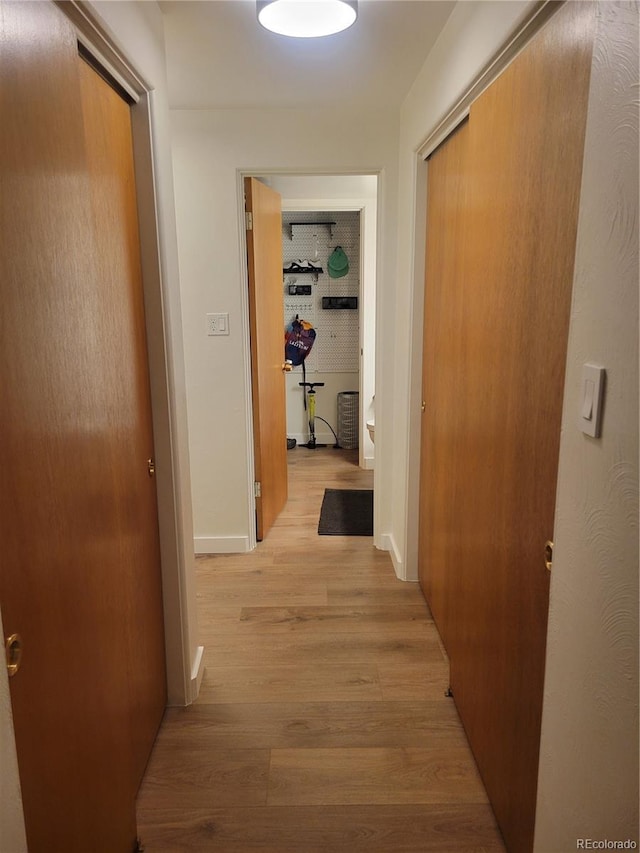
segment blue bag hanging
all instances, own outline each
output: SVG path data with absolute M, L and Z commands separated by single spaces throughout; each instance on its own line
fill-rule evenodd
M 311 350 L 316 337 L 316 332 L 311 323 L 307 321 L 299 319 L 298 314 L 285 330 L 285 362 L 294 366 L 302 365 L 303 375 L 303 381 L 306 381 L 306 377 L 305 360 Z M 304 402 L 306 410 L 306 396 Z
M 304 362 L 312 347 L 316 337 L 316 332 L 311 323 L 301 319 L 296 315 L 296 317 L 285 330 L 285 362 L 289 363 L 293 366 L 304 365 Z

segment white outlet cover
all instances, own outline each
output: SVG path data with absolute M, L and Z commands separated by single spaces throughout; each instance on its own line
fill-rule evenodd
M 206 315 L 207 323 L 207 335 L 212 336 L 229 335 L 229 313 L 209 313 Z

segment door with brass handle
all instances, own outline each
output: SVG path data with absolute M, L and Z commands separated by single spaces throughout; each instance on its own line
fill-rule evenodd
M 23 645 L 21 636 L 15 633 L 8 636 L 5 641 L 5 648 L 7 671 L 10 678 L 16 675 L 20 667 L 21 662 Z

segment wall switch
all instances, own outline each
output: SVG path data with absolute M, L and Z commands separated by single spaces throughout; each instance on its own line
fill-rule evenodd
M 207 336 L 229 335 L 229 313 L 209 313 L 206 315 L 207 321 Z
M 584 364 L 583 369 L 579 407 L 579 426 L 582 432 L 597 439 L 601 432 L 602 407 L 606 372 L 604 368 L 589 364 Z

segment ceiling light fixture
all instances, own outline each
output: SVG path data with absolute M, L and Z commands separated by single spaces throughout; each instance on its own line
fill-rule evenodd
M 263 27 L 278 34 L 298 38 L 312 38 L 330 35 L 343 31 L 355 22 L 357 15 L 357 0 L 257 0 L 257 12 L 258 20 Z

